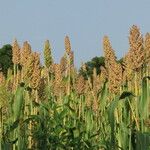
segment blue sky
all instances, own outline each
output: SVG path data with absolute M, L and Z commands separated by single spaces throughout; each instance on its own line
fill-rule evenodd
M 17 38 L 21 46 L 23 41 L 28 40 L 31 45 L 33 50 L 37 51 L 42 52 L 44 42 L 47 38 L 50 41 L 55 62 L 59 62 L 60 58 L 64 52 L 64 39 L 65 35 L 69 35 L 74 53 L 75 53 L 75 62 L 77 66 L 95 56 L 99 56 L 103 55 L 102 44 L 102 40 L 104 35 L 108 35 L 110 38 L 113 47 L 116 52 L 116 54 L 119 58 L 127 52 L 128 48 L 128 39 L 129 31 L 130 27 L 134 24 L 139 26 L 143 34 L 150 31 L 150 0 L 0 0 L 0 46 L 1 46 L 7 43 L 12 43 L 13 39 Z

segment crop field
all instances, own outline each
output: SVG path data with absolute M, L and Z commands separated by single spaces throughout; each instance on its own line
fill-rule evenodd
M 43 50 L 44 64 L 40 63 L 40 55 L 32 50 L 30 45 L 26 40 L 21 47 L 15 39 L 12 45 L 12 55 L 13 69 L 9 68 L 6 74 L 0 71 L 0 150 L 89 150 L 150 150 L 150 33 L 142 35 L 138 27 L 134 25 L 130 28 L 129 37 L 129 49 L 126 55 L 122 57 L 122 62 L 118 62 L 115 52 L 108 36 L 104 36 L 103 41 L 103 49 L 105 61 L 105 66 L 100 66 L 100 74 L 94 67 L 92 76 L 88 76 L 86 63 L 82 65 L 81 69 L 85 72 L 85 77 L 77 70 L 74 64 L 74 54 L 71 47 L 71 42 L 68 36 L 65 37 L 65 52 L 58 65 L 55 63 L 52 56 L 53 51 L 48 40 L 45 43 Z

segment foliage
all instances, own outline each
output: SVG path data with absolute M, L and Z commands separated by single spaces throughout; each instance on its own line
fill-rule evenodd
M 85 63 L 86 67 L 87 70 L 85 72 L 82 67 L 80 68 L 79 72 L 82 76 L 83 75 L 84 78 L 87 78 L 87 74 L 89 77 L 92 77 L 93 73 L 93 69 L 96 68 L 96 71 L 98 75 L 100 72 L 100 68 L 101 66 L 105 66 L 105 58 L 103 56 L 99 57 L 95 56 L 97 57 L 92 58 L 91 61 L 89 61 Z
M 8 68 L 12 68 L 13 67 L 12 56 L 12 46 L 8 44 L 6 45 L 4 45 L 0 50 L 0 63 L 2 70 L 2 71 L 6 76 Z

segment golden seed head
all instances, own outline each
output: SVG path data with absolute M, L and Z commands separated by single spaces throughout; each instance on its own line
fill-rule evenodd
M 54 95 L 57 96 L 58 96 L 64 92 L 63 88 L 65 88 L 63 82 L 62 83 L 62 78 L 61 69 L 59 64 L 54 64 L 54 72 L 55 78 L 53 82 L 53 87 Z
M 50 40 L 46 40 L 45 42 L 44 49 L 44 62 L 46 67 L 49 68 L 50 66 L 51 64 L 52 66 L 53 60 L 51 52 L 51 47 L 49 41 Z
M 70 66 L 73 67 L 74 65 L 74 52 L 72 51 L 70 51 L 69 56 L 70 62 Z
M 114 62 L 114 66 L 110 68 L 108 80 L 109 88 L 109 90 L 111 93 L 118 94 L 120 90 L 120 88 L 122 84 L 122 69 L 121 65 L 116 62 L 115 64 Z
M 46 78 L 47 78 L 47 77 L 49 73 L 49 69 L 44 67 L 45 68 L 41 68 L 41 77 Z
M 41 76 L 40 61 L 40 57 L 38 53 L 34 52 L 33 54 L 34 66 L 33 71 L 31 77 L 30 84 L 32 88 L 37 89 L 39 85 Z
M 23 43 L 23 46 L 21 50 L 21 65 L 24 66 L 25 66 L 28 61 L 30 55 L 32 51 L 31 48 L 30 44 L 26 41 Z
M 88 80 L 85 80 L 85 91 L 84 89 L 85 93 L 89 93 L 90 89 L 91 91 L 90 86 Z
M 84 93 L 85 87 L 85 81 L 83 76 L 81 75 L 79 75 L 78 79 L 77 77 L 76 86 L 76 90 L 79 95 Z
M 5 75 L 4 77 L 3 72 L 0 72 L 0 85 L 4 83 L 5 81 Z
M 109 64 L 111 60 L 116 60 L 116 57 L 113 49 L 112 48 L 111 44 L 108 37 L 106 36 L 104 36 L 103 41 L 104 57 L 105 56 L 106 65 L 110 65 Z
M 150 62 L 150 33 L 147 33 L 145 36 L 144 45 L 145 55 L 146 63 L 149 62 Z
M 35 67 L 31 78 L 30 84 L 33 89 L 37 89 L 39 85 L 41 75 L 40 77 L 40 74 L 41 72 L 39 68 L 37 67 L 36 69 Z
M 141 39 L 140 29 L 135 25 L 133 25 L 130 29 L 129 42 L 130 45 L 133 46 L 134 46 L 134 43 L 135 45 L 140 37 Z
M 40 80 L 38 88 L 38 95 L 40 100 L 46 100 L 46 96 L 47 98 L 45 89 L 46 87 L 46 82 L 44 78 L 40 78 Z
M 142 66 L 144 62 L 144 51 L 143 42 L 143 38 L 138 27 L 134 25 L 133 25 L 131 29 L 130 28 L 130 32 L 129 41 L 130 47 L 129 51 L 131 52 L 130 58 L 131 58 L 132 65 L 132 69 L 136 71 L 140 69 Z
M 20 62 L 20 47 L 17 41 L 18 40 L 15 40 L 12 46 L 12 60 L 14 64 L 19 64 Z
M 93 90 L 95 94 L 96 95 L 97 95 L 101 89 L 103 84 L 101 80 L 100 75 L 97 75 L 93 80 Z
M 123 75 L 123 82 L 130 81 L 131 81 L 133 77 L 133 73 L 132 64 L 131 52 L 129 51 L 125 56 L 123 59 L 124 70 Z
M 39 65 L 40 67 L 40 54 L 36 52 L 34 52 L 33 55 L 34 62 L 34 66 L 35 66 Z
M 34 57 L 32 52 L 28 57 L 28 62 L 27 60 L 26 65 L 24 65 L 22 69 L 23 73 L 23 78 L 27 83 L 31 77 L 32 73 L 34 69 Z
M 65 50 L 68 55 L 69 55 L 69 54 L 71 51 L 71 47 L 70 40 L 68 36 L 66 36 L 65 39 Z
M 55 79 L 57 82 L 61 82 L 62 78 L 61 73 L 61 69 L 59 64 L 55 64 L 54 69 Z
M 117 63 L 116 58 L 114 51 L 111 46 L 110 41 L 109 43 L 109 39 L 106 35 L 103 40 L 103 45 L 105 57 L 105 63 L 108 74 L 108 78 L 109 90 L 111 93 L 117 94 L 119 92 L 121 84 L 122 84 L 122 69 L 121 65 Z
M 113 50 L 110 42 L 108 37 L 106 35 L 103 40 L 103 46 L 105 58 L 105 65 L 108 73 L 108 77 L 110 73 L 112 68 L 113 68 L 116 62 L 116 58 L 114 50 Z
M 63 56 L 60 61 L 60 67 L 62 75 L 65 75 L 67 68 L 67 60 L 65 56 Z
M 93 90 L 96 95 L 97 95 L 97 94 L 101 88 L 102 84 L 100 78 L 99 74 L 98 76 L 96 70 L 96 69 L 95 67 L 93 70 Z
M 100 72 L 100 77 L 103 83 L 104 81 L 105 83 L 106 79 L 108 79 L 108 73 L 106 69 L 102 66 L 100 68 L 101 74 Z

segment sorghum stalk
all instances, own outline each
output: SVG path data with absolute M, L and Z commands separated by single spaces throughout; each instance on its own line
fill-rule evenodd
M 19 77 L 18 76 L 16 77 L 18 70 L 18 66 L 20 62 L 20 47 L 16 39 L 15 40 L 12 46 L 12 57 L 13 55 L 12 60 L 14 64 L 14 85 L 17 84 L 18 84 L 18 80 L 15 80 Z
M 49 41 L 50 40 L 46 40 L 44 46 L 44 59 L 45 67 L 47 68 L 48 72 L 47 71 L 48 75 L 47 73 L 48 80 L 48 84 L 50 81 L 50 74 L 49 76 L 50 71 L 51 70 L 49 70 L 51 65 L 53 64 L 53 60 L 51 51 L 51 47 Z
M 60 61 L 60 65 L 62 77 L 63 76 L 67 77 L 66 76 L 67 66 L 67 58 L 65 54 L 61 59 Z
M 25 75 L 24 75 L 26 68 L 27 70 L 27 65 L 29 62 L 28 63 L 29 59 L 32 59 L 30 57 L 32 52 L 30 44 L 26 41 L 23 43 L 23 46 L 21 50 L 21 54 L 20 63 L 23 68 L 22 67 L 21 76 L 21 81 L 25 81 L 23 79 Z
M 103 40 L 103 44 L 105 59 L 106 68 L 108 73 L 108 78 L 109 90 L 111 94 L 118 94 L 120 90 L 120 88 L 122 84 L 122 69 L 121 65 L 117 63 L 116 57 L 114 51 L 111 46 L 109 39 L 106 35 Z
M 67 55 L 67 69 L 68 83 L 67 90 L 67 94 L 70 95 L 70 88 L 71 74 L 71 68 L 70 70 L 71 66 L 71 61 L 69 56 L 71 51 L 71 46 L 70 41 L 68 36 L 66 36 L 65 39 L 65 51 Z
M 70 40 L 68 36 L 66 36 L 65 39 L 65 50 L 68 55 L 69 55 L 71 51 L 71 47 Z
M 131 62 L 132 68 L 135 72 L 135 91 L 137 95 L 138 93 L 137 85 L 139 81 L 137 79 L 137 72 L 139 73 L 143 66 L 144 62 L 144 58 L 145 52 L 144 54 L 143 38 L 138 27 L 134 25 L 133 25 L 131 29 L 130 28 L 130 32 L 129 41 L 130 47 L 129 51 L 131 52 Z

